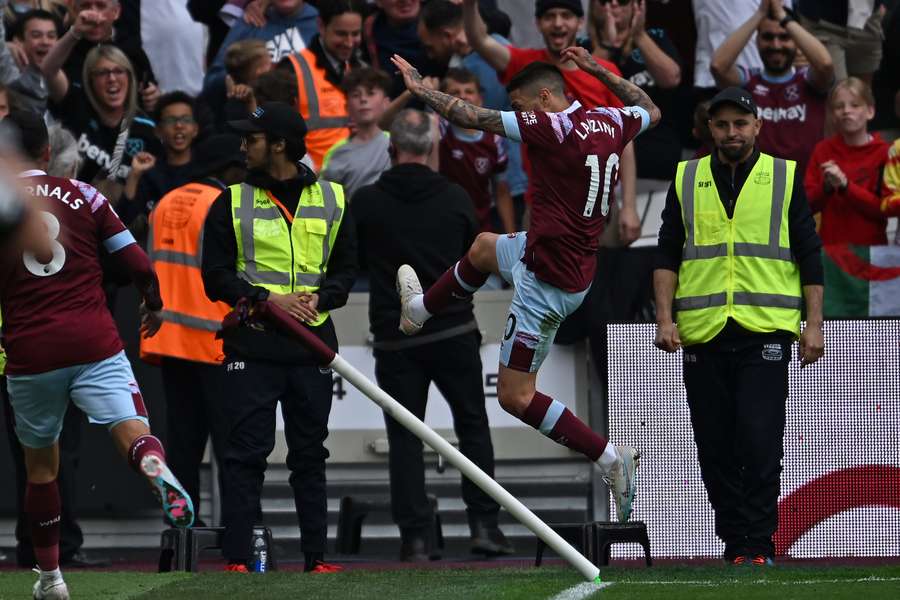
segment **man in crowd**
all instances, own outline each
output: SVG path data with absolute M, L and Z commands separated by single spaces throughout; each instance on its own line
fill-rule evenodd
M 744 24 L 731 34 L 713 54 L 710 69 L 719 87 L 740 86 L 749 91 L 753 98 L 763 124 L 759 134 L 759 149 L 774 156 L 796 161 L 801 177 L 814 147 L 824 134 L 827 93 L 834 82 L 834 70 L 831 58 L 825 46 L 801 26 L 783 6 L 783 0 L 762 0 L 757 11 Z M 760 70 L 748 70 L 734 65 L 739 53 L 749 42 L 754 33 L 764 68 Z M 802 52 L 809 63 L 808 67 L 796 69 L 794 63 L 798 50 Z
M 26 13 L 18 20 L 17 29 L 14 33 L 14 45 L 6 41 L 5 21 L 0 18 L 0 82 L 18 94 L 30 109 L 43 113 L 47 110 L 48 93 L 41 67 L 44 59 L 59 37 L 61 25 L 52 13 L 42 10 L 33 10 Z M 62 86 L 66 75 L 60 71 L 56 76 L 59 80 L 52 85 Z M 9 0 L 0 0 L 0 13 L 4 9 Z
M 400 57 L 393 58 L 411 92 L 454 124 L 520 139 L 535 154 L 533 219 L 529 231 L 507 236 L 481 232 L 464 256 L 424 293 L 413 268 L 403 264 L 396 275 L 401 299 L 400 330 L 409 335 L 417 334 L 431 317 L 452 309 L 484 285 L 491 273 L 499 274 L 516 288 L 499 354 L 498 399 L 504 409 L 556 442 L 578 452 L 595 462 L 612 489 L 619 521 L 626 521 L 630 516 L 636 487 L 635 474 L 639 452 L 630 446 L 615 447 L 584 424 L 563 403 L 536 390 L 537 373 L 550 348 L 561 321 L 578 308 L 589 290 L 595 270 L 599 235 L 604 227 L 619 158 L 627 143 L 661 118 L 658 110 L 643 90 L 599 65 L 583 47 L 562 49 L 559 60 L 570 62 L 610 88 L 623 101 L 635 104 L 623 109 L 603 107 L 586 108 L 566 98 L 564 74 L 555 66 L 541 61 L 525 68 L 507 85 L 515 112 L 489 111 L 424 86 L 420 74 Z
M 701 472 L 715 515 L 715 532 L 725 544 L 723 558 L 730 564 L 772 565 L 775 552 L 773 537 L 778 525 L 778 503 L 792 341 L 799 336 L 801 367 L 815 362 L 824 354 L 823 319 L 823 272 L 820 241 L 803 191 L 802 176 L 794 161 L 777 158 L 757 150 L 756 141 L 762 124 L 750 92 L 733 86 L 716 95 L 709 106 L 710 127 L 715 147 L 711 156 L 680 163 L 666 201 L 659 237 L 658 267 L 654 273 L 657 319 L 656 346 L 669 353 L 684 347 L 683 375 Z M 806 307 L 806 328 L 800 333 L 801 307 Z
M 8 390 L 16 422 L 16 433 L 23 447 L 27 474 L 25 509 L 29 519 L 32 543 L 40 574 L 33 591 L 34 598 L 68 599 L 67 587 L 59 569 L 60 497 L 57 482 L 59 456 L 58 439 L 69 402 L 78 405 L 94 423 L 107 425 L 116 448 L 152 486 L 169 520 L 176 526 L 189 527 L 195 518 L 191 501 L 166 464 L 164 450 L 158 439 L 150 434 L 145 406 L 112 317 L 106 307 L 99 256 L 101 246 L 129 271 L 142 296 L 142 334 L 152 336 L 159 330 L 161 303 L 157 278 L 147 257 L 100 193 L 89 185 L 69 179 L 50 177 L 44 172 L 49 158 L 48 134 L 42 117 L 34 112 L 15 111 L 7 117 L 19 130 L 24 153 L 33 168 L 21 174 L 21 181 L 46 224 L 51 244 L 49 253 L 7 253 L 0 268 L 0 304 L 3 308 Z
M 367 67 L 350 71 L 344 78 L 342 84 L 347 97 L 347 112 L 355 127 L 352 134 L 332 146 L 324 157 L 321 174 L 323 179 L 341 184 L 348 199 L 352 199 L 356 191 L 363 186 L 374 183 L 383 172 L 390 168 L 389 135 L 378 126 L 387 109 L 392 82 L 391 77 L 382 71 Z
M 316 174 L 300 163 L 305 153 L 306 125 L 292 106 L 275 102 L 261 104 L 247 120 L 229 123 L 243 136 L 250 173 L 245 183 L 228 187 L 211 206 L 204 229 L 202 276 L 207 297 L 213 302 L 222 301 L 234 306 L 243 298 L 253 302 L 267 300 L 278 305 L 336 351 L 338 341 L 329 311 L 345 305 L 356 274 L 356 238 L 340 185 L 317 181 Z M 280 331 L 239 326 L 223 332 L 226 379 L 222 401 L 231 421 L 224 459 L 223 552 L 229 571 L 246 572 L 253 526 L 256 519 L 268 457 L 275 445 L 275 406 L 281 402 L 288 452 L 287 461 L 299 521 L 306 571 L 330 572 L 337 568 L 324 562 L 327 528 L 325 461 L 329 454 L 324 445 L 332 398 L 332 372 L 320 370 L 314 357 L 302 343 Z
M 471 298 L 429 322 L 418 337 L 407 338 L 395 327 L 400 317 L 400 299 L 393 284 L 399 265 L 413 263 L 427 285 L 433 284 L 469 246 L 479 231 L 472 204 L 463 188 L 428 168 L 428 158 L 436 141 L 429 118 L 423 112 L 407 109 L 398 115 L 391 128 L 391 154 L 394 166 L 383 174 L 376 184 L 360 189 L 352 205 L 360 240 L 360 256 L 368 261 L 371 280 L 370 307 L 371 330 L 375 337 L 375 369 L 378 385 L 418 417 L 424 420 L 429 387 L 433 380 L 450 405 L 461 451 L 486 473 L 493 477 L 493 450 L 485 406 L 480 350 L 481 338 L 474 316 Z M 431 534 L 431 510 L 426 496 L 422 441 L 389 416 L 385 415 L 389 446 L 392 515 L 401 532 L 401 561 L 425 561 L 437 554 Z M 499 505 L 465 477 L 461 488 L 469 521 L 473 552 L 489 555 L 508 554 L 513 550 L 498 527 Z
M 210 437 L 221 477 L 225 443 L 228 432 L 228 419 L 223 404 L 222 342 L 215 337 L 229 308 L 222 302 L 214 303 L 196 292 L 203 286 L 200 269 L 203 247 L 203 228 L 210 206 L 228 187 L 243 181 L 246 175 L 245 158 L 239 137 L 233 134 L 221 134 L 210 137 L 198 146 L 191 166 L 193 176 L 190 182 L 164 194 L 150 215 L 148 253 L 160 280 L 160 292 L 166 309 L 162 313 L 162 325 L 156 337 L 141 340 L 141 357 L 146 361 L 160 366 L 166 403 L 168 456 L 170 466 L 194 501 L 195 512 L 199 513 L 199 471 L 207 441 Z
M 584 13 L 580 0 L 536 0 L 535 5 L 536 24 L 544 40 L 545 48 L 525 49 L 503 45 L 489 35 L 487 28 L 478 11 L 477 0 L 463 0 L 463 11 L 466 34 L 469 43 L 500 75 L 501 81 L 507 85 L 523 67 L 536 61 L 548 62 L 558 67 L 563 75 L 567 91 L 585 107 L 606 106 L 619 107 L 623 104 L 603 83 L 581 70 L 570 60 L 564 58 L 563 51 L 575 44 L 576 37 L 583 24 Z M 622 184 L 622 206 L 619 216 L 620 237 L 625 244 L 629 244 L 640 236 L 640 219 L 637 213 L 635 202 L 636 163 L 633 145 L 629 144 L 621 154 L 619 166 L 619 178 Z M 618 68 L 607 61 L 599 60 L 600 64 L 616 75 L 620 74 Z M 533 183 L 529 188 L 529 195 L 532 199 L 535 193 Z
M 297 83 L 297 95 L 300 113 L 307 125 L 306 147 L 316 170 L 320 170 L 325 153 L 337 142 L 349 135 L 346 97 L 341 85 L 342 78 L 353 69 L 360 68 L 362 64 L 358 54 L 361 38 L 364 3 L 360 0 L 332 0 L 319 7 L 319 32 L 311 41 L 308 48 L 288 55 L 280 68 L 291 68 Z

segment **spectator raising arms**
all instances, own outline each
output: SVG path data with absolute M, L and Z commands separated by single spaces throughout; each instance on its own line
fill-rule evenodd
M 866 123 L 875 115 L 874 97 L 868 85 L 858 78 L 852 77 L 836 84 L 829 98 L 829 105 L 837 134 L 818 143 L 815 148 L 805 176 L 804 185 L 813 212 L 821 212 L 820 236 L 824 244 L 847 243 L 869 245 L 882 245 L 886 243 L 886 218 L 881 211 L 880 185 L 881 171 L 887 159 L 887 145 L 877 133 L 869 134 Z
M 888 152 L 887 162 L 885 166 L 883 180 L 883 191 L 884 195 L 882 205 L 882 211 L 886 216 L 895 217 L 900 216 L 900 139 L 894 141 Z M 895 235 L 894 243 L 900 246 L 900 229 Z
M 120 0 L 72 0 L 74 22 L 72 26 L 47 55 L 41 68 L 46 79 L 51 100 L 57 105 L 51 108 L 64 120 L 70 104 L 62 101 L 71 86 L 78 88 L 87 87 L 83 79 L 83 66 L 89 51 L 99 44 L 110 44 L 119 48 L 129 61 L 135 74 L 135 80 L 140 84 L 139 97 L 143 109 L 152 113 L 160 95 L 149 60 L 141 46 L 139 36 L 118 35 L 113 27 L 121 14 Z M 67 76 L 65 83 L 56 76 L 61 68 Z
M 159 143 L 154 131 L 154 123 L 138 108 L 136 75 L 128 58 L 116 47 L 108 44 L 93 47 L 85 60 L 83 78 L 87 84 L 83 90 L 71 85 L 65 99 L 66 110 L 62 123 L 77 137 L 79 151 L 84 161 L 78 175 L 79 180 L 93 183 L 115 205 L 121 197 L 125 183 L 131 171 L 133 160 L 144 152 L 159 156 Z
M 645 29 L 646 11 L 646 0 L 590 0 L 588 14 L 588 28 L 591 48 L 595 57 L 613 62 L 622 71 L 622 76 L 644 89 L 662 112 L 663 119 L 660 125 L 635 140 L 639 176 L 645 178 L 670 179 L 681 157 L 681 146 L 673 119 L 674 111 L 670 110 L 675 89 L 681 82 L 680 54 L 662 28 Z
M 756 13 L 728 37 L 713 55 L 710 69 L 719 87 L 740 86 L 749 91 L 758 107 L 758 113 L 763 122 L 758 139 L 759 150 L 780 157 L 798 162 L 798 172 L 803 174 L 814 144 L 823 137 L 826 106 L 826 95 L 834 80 L 834 70 L 828 50 L 786 11 L 781 0 L 762 0 Z M 764 66 L 763 70 L 748 70 L 737 66 L 735 62 L 742 49 L 748 44 L 755 31 L 757 35 L 757 44 Z M 793 65 L 799 49 L 806 58 L 810 67 L 795 69 Z

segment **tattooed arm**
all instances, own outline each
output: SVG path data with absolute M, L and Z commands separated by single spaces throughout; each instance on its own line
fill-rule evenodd
M 412 94 L 434 109 L 438 113 L 457 126 L 469 129 L 476 129 L 505 136 L 506 132 L 502 121 L 501 112 L 487 109 L 470 104 L 458 98 L 427 87 L 423 82 L 423 78 L 414 67 L 401 57 L 394 55 L 392 61 L 403 75 L 406 86 Z
M 584 48 L 576 47 L 569 47 L 561 53 L 561 60 L 571 60 L 582 70 L 594 76 L 605 85 L 627 106 L 637 106 L 646 110 L 650 117 L 650 127 L 656 126 L 661 117 L 661 112 L 646 93 L 638 86 L 616 75 L 598 64 Z

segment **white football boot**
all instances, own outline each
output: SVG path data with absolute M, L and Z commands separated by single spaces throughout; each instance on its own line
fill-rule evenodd
M 403 333 L 410 336 L 414 335 L 420 331 L 424 325 L 424 321 L 420 321 L 413 318 L 410 303 L 412 299 L 423 294 L 422 288 L 417 275 L 413 268 L 407 264 L 403 264 L 398 269 L 396 279 L 396 288 L 400 297 L 401 305 L 401 313 L 399 326 L 399 330 Z
M 44 572 L 34 569 L 39 575 L 39 580 L 33 585 L 33 598 L 36 600 L 69 600 L 70 597 L 67 586 L 62 576 L 61 571 L 57 568 L 56 570 Z
M 618 458 L 613 466 L 603 476 L 604 481 L 609 485 L 616 507 L 617 518 L 619 522 L 626 522 L 630 518 L 636 493 L 636 472 L 641 454 L 635 448 L 628 446 L 616 446 Z

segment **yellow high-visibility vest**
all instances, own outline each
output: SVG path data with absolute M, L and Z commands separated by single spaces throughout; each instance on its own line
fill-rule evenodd
M 266 191 L 244 183 L 231 186 L 233 225 L 237 243 L 237 275 L 252 284 L 280 294 L 303 292 L 312 293 L 318 289 L 327 271 L 328 260 L 336 238 L 345 209 L 345 200 L 342 186 L 331 182 L 318 182 L 303 189 L 292 223 L 287 223 L 278 207 L 269 197 Z M 311 325 L 318 326 L 328 319 L 328 311 L 319 311 L 319 318 Z
M 676 176 L 676 189 L 685 228 L 685 239 L 674 304 L 680 338 L 685 346 L 709 342 L 724 328 L 729 317 L 747 330 L 760 333 L 784 330 L 799 336 L 802 299 L 802 292 L 798 267 L 791 252 L 788 217 L 796 163 L 761 153 L 739 193 L 732 218 L 728 218 L 714 181 L 709 157 L 679 163 Z

